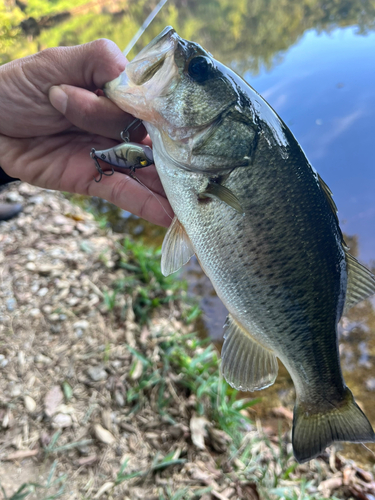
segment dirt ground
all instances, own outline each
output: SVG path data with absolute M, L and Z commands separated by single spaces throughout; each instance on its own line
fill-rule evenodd
M 303 466 L 296 466 L 291 458 L 284 459 L 288 472 L 281 470 L 280 453 L 290 454 L 290 432 L 286 432 L 281 446 L 274 431 L 260 429 L 259 425 L 249 425 L 246 439 L 254 443 L 247 457 L 253 469 L 243 462 L 239 450 L 234 455 L 229 436 L 213 421 L 196 413 L 199 397 L 186 388 L 182 374 L 162 361 L 168 352 L 169 340 L 178 331 L 180 336 L 193 333 L 193 326 L 185 323 L 178 300 L 168 300 L 141 328 L 134 315 L 134 299 L 142 286 L 132 281 L 132 263 L 119 267 L 119 247 L 124 236 L 100 229 L 92 216 L 68 201 L 63 195 L 22 184 L 16 184 L 1 194 L 0 198 L 22 203 L 25 209 L 18 217 L 0 225 L 0 482 L 4 499 L 132 499 L 176 499 L 201 498 L 205 500 L 284 498 L 281 493 L 265 494 L 261 486 L 263 470 L 281 478 L 279 487 L 301 492 L 300 478 L 309 482 L 309 496 L 297 496 L 292 498 L 357 498 L 363 500 L 375 500 L 375 482 L 372 474 L 333 453 Z M 135 292 L 116 297 L 116 304 L 111 302 L 112 285 L 117 280 L 129 280 Z M 280 408 L 278 416 L 290 430 L 290 411 Z M 200 346 L 191 356 L 206 352 Z M 267 444 L 258 437 L 266 432 Z M 252 412 L 241 410 L 246 417 Z

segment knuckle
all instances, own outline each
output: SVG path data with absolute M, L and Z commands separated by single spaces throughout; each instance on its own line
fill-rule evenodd
M 121 206 L 124 197 L 124 193 L 129 187 L 128 183 L 129 185 L 130 178 L 127 176 L 123 176 L 123 178 L 122 178 L 113 184 L 111 191 L 111 196 L 110 202 L 117 206 Z

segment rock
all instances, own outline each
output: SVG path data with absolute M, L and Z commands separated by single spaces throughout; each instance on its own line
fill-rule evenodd
M 87 372 L 91 379 L 96 382 L 105 380 L 109 377 L 107 373 L 102 366 L 93 366 L 89 368 L 88 368 Z
M 29 313 L 30 316 L 36 318 L 41 316 L 41 312 L 39 308 L 34 308 L 30 310 Z
M 24 202 L 24 198 L 17 192 L 15 191 L 11 191 L 13 192 L 8 192 L 6 196 L 7 201 L 9 201 L 15 203 L 22 203 Z
M 27 270 L 31 271 L 35 271 L 36 269 L 36 264 L 33 262 L 28 262 L 25 267 L 26 267 Z
M 23 386 L 20 384 L 16 384 L 11 388 L 10 392 L 10 396 L 13 398 L 15 398 L 21 395 L 23 391 Z
M 61 316 L 57 313 L 53 313 L 48 316 L 49 321 L 54 322 L 55 322 L 59 321 L 60 317 Z
M 76 329 L 87 330 L 89 328 L 90 324 L 87 320 L 81 320 L 79 321 L 78 321 L 73 324 L 73 328 Z
M 42 287 L 44 288 L 39 289 L 37 293 L 38 296 L 43 297 L 47 295 L 48 291 L 49 291 L 47 287 Z
M 52 422 L 52 426 L 56 428 L 64 428 L 69 427 L 73 424 L 72 419 L 70 415 L 68 414 L 58 413 L 53 417 Z
M 51 388 L 47 393 L 44 399 L 44 403 L 45 413 L 48 417 L 52 417 L 56 412 L 59 406 L 63 401 L 64 396 L 60 386 L 56 385 Z
M 30 197 L 28 201 L 30 203 L 37 205 L 43 204 L 44 200 L 44 197 L 40 195 L 36 195 L 31 197 Z
M 94 427 L 94 433 L 97 439 L 103 443 L 109 445 L 113 445 L 116 441 L 115 437 L 107 430 L 103 428 L 100 424 L 96 424 Z
M 375 377 L 371 377 L 367 379 L 365 383 L 366 389 L 369 391 L 375 391 Z
M 9 312 L 13 312 L 15 309 L 17 305 L 16 299 L 13 297 L 6 299 L 6 307 Z
M 33 413 L 36 410 L 37 404 L 34 399 L 27 395 L 25 396 L 24 397 L 24 404 L 26 409 L 29 413 Z
M 9 361 L 4 355 L 0 355 L 0 367 L 2 368 L 4 368 L 8 365 Z

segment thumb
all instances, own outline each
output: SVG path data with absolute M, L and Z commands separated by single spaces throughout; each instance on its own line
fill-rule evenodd
M 69 85 L 61 85 L 57 86 L 52 86 L 49 91 L 49 98 L 51 105 L 62 114 L 75 126 L 88 132 L 121 141 L 120 133 L 135 119 L 132 115 L 124 112 L 107 98 L 103 96 L 98 96 L 94 93 L 87 90 Z M 146 132 L 143 126 L 137 128 L 132 136 L 132 141 L 140 141 L 145 137 Z

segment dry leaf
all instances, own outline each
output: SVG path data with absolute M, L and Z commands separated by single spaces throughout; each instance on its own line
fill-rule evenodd
M 116 441 L 115 437 L 107 430 L 103 428 L 100 424 L 95 424 L 94 429 L 95 435 L 98 440 L 105 444 L 111 445 L 115 443 Z
M 205 449 L 205 445 L 204 438 L 208 436 L 206 427 L 209 426 L 209 422 L 206 418 L 202 417 L 197 417 L 193 416 L 190 421 L 190 425 L 191 437 L 192 441 L 197 448 L 203 450 Z
M 137 357 L 136 362 L 134 369 L 132 370 L 131 377 L 129 377 L 133 380 L 136 380 L 140 378 L 143 372 L 143 366 L 141 361 Z
M 98 491 L 93 498 L 96 499 L 100 498 L 102 495 L 114 487 L 115 483 L 113 482 L 108 482 L 104 484 L 103 484 L 101 488 Z

